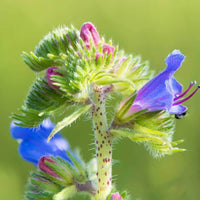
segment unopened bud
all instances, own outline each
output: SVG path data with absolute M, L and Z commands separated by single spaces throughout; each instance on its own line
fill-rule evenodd
M 95 46 L 97 46 L 100 40 L 100 37 L 95 27 L 92 23 L 86 22 L 88 23 L 84 23 L 81 28 L 80 35 L 80 36 L 82 39 L 86 44 L 87 49 L 89 46 L 90 48 L 89 43 L 90 39 L 92 39 L 92 42 L 93 40 Z
M 45 162 L 46 161 L 53 163 L 55 163 L 55 164 L 57 163 L 48 156 L 44 156 L 40 158 L 38 165 L 39 169 L 44 172 L 54 177 L 59 178 L 60 178 L 60 176 L 48 166 Z

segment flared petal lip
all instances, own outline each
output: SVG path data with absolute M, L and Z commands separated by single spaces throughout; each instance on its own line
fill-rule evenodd
M 161 110 L 165 110 L 169 113 L 177 114 L 181 114 L 181 112 L 185 112 L 187 109 L 187 107 L 180 105 L 182 106 L 173 106 L 173 102 L 176 95 L 181 93 L 182 91 L 182 86 L 173 76 L 173 75 L 181 66 L 181 65 L 184 60 L 185 56 L 178 50 L 174 50 L 165 60 L 165 62 L 167 66 L 165 70 L 160 73 L 155 77 L 143 86 L 138 92 L 138 94 L 132 106 L 128 112 L 131 114 L 133 112 L 140 110 L 148 109 L 149 112 L 157 111 Z

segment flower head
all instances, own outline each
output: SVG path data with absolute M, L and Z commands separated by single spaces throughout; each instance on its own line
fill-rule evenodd
M 180 105 L 189 99 L 196 93 L 199 88 L 199 85 L 188 97 L 184 97 L 190 90 L 195 83 L 193 81 L 185 92 L 182 91 L 182 86 L 173 76 L 176 71 L 180 68 L 183 61 L 185 57 L 179 50 L 175 50 L 164 60 L 167 66 L 165 70 L 160 73 L 141 88 L 138 92 L 133 104 L 128 112 L 128 115 L 143 110 L 147 109 L 149 112 L 162 110 L 166 110 L 169 114 L 173 114 L 178 115 L 185 113 L 187 111 L 187 107 Z
M 38 165 L 38 163 L 41 157 L 46 156 L 58 156 L 64 159 L 70 163 L 70 159 L 65 151 L 70 149 L 69 145 L 65 138 L 60 135 L 62 134 L 57 134 L 52 138 L 50 142 L 46 142 L 49 135 L 55 126 L 49 119 L 47 119 L 43 121 L 41 125 L 35 128 L 29 128 L 17 126 L 14 122 L 14 120 L 11 124 L 10 129 L 11 134 L 13 138 L 18 140 L 20 144 L 19 145 L 19 153 L 22 158 L 29 162 L 33 163 L 34 165 Z

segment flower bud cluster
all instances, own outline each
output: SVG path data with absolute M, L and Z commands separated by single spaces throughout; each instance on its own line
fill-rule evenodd
M 23 51 L 24 62 L 34 71 L 41 72 L 41 76 L 38 77 L 32 86 L 26 98 L 25 103 L 21 110 L 23 114 L 15 114 L 14 118 L 19 121 L 22 126 L 37 126 L 46 118 L 52 115 L 56 115 L 56 111 L 64 106 L 75 104 L 84 104 L 90 101 L 91 85 L 111 85 L 114 91 L 118 92 L 125 97 L 127 97 L 142 86 L 151 76 L 151 72 L 148 71 L 148 67 L 146 63 L 141 64 L 139 57 L 126 56 L 123 51 L 119 51 L 117 46 L 112 45 L 112 41 L 106 42 L 104 38 L 100 36 L 97 30 L 93 24 L 89 22 L 82 24 L 80 32 L 73 27 L 70 28 L 64 27 L 59 28 L 50 33 L 41 40 L 34 52 L 27 53 Z

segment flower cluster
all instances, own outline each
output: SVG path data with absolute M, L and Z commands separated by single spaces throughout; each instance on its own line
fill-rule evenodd
M 138 89 L 151 78 L 152 73 L 148 69 L 147 63 L 140 63 L 140 57 L 126 56 L 123 51 L 119 51 L 117 46 L 113 46 L 112 41 L 105 42 L 104 38 L 100 36 L 93 24 L 86 22 L 81 28 L 80 32 L 73 27 L 71 28 L 64 27 L 56 30 L 44 37 L 36 48 L 34 52 L 27 53 L 23 52 L 24 62 L 34 71 L 41 72 L 28 93 L 24 105 L 21 110 L 21 114 L 14 114 L 13 118 L 18 121 L 19 125 L 27 127 L 37 127 L 46 118 L 57 115 L 58 111 L 73 104 L 84 105 L 91 101 L 91 85 L 112 85 L 113 91 L 116 91 L 127 97 L 132 93 Z
M 119 194 L 112 185 L 112 144 L 118 137 L 127 137 L 133 141 L 143 143 L 154 157 L 162 156 L 185 150 L 177 147 L 183 140 L 173 141 L 173 137 L 175 126 L 175 118 L 181 119 L 187 112 L 187 108 L 182 104 L 196 94 L 200 86 L 190 92 L 196 83 L 194 80 L 184 92 L 182 86 L 174 77 L 174 73 L 180 68 L 185 57 L 178 49 L 171 52 L 165 60 L 166 69 L 153 78 L 153 73 L 146 62 L 142 63 L 141 58 L 137 56 L 127 55 L 110 41 L 106 42 L 100 35 L 94 25 L 88 22 L 82 25 L 80 31 L 74 28 L 61 27 L 53 31 L 44 37 L 34 51 L 29 53 L 23 52 L 24 62 L 34 71 L 38 73 L 38 77 L 30 89 L 20 114 L 12 114 L 15 121 L 11 123 L 10 130 L 13 138 L 19 141 L 19 153 L 23 159 L 34 164 L 38 171 L 31 174 L 26 194 L 26 199 L 46 199 L 63 200 L 75 195 L 84 194 L 88 195 L 87 199 L 104 200 L 128 200 L 127 194 Z M 71 150 L 69 145 L 59 131 L 72 123 L 85 113 L 93 121 L 95 140 L 96 160 L 86 165 Z M 47 118 L 55 117 L 67 111 L 72 112 L 55 125 Z M 112 97 L 116 103 L 109 106 L 113 111 L 109 119 L 107 112 L 108 97 Z

